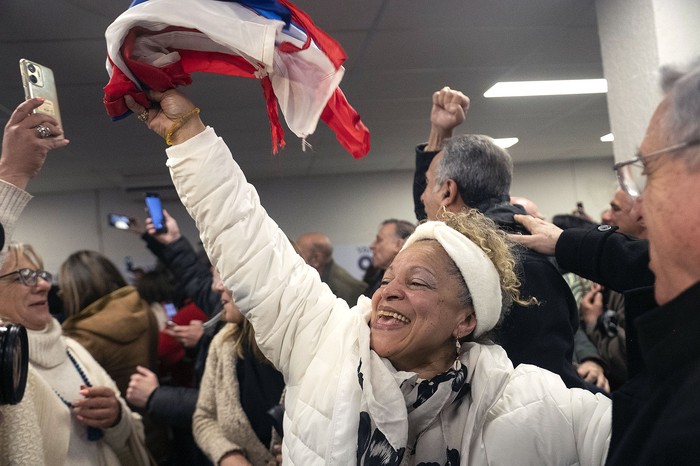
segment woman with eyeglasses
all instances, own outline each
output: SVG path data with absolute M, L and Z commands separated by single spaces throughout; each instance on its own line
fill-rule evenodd
M 115 381 L 122 395 L 126 393 L 131 375 L 141 366 L 155 370 L 157 358 L 157 348 L 159 329 L 156 318 L 147 302 L 141 298 L 136 288 L 128 285 L 115 265 L 106 257 L 95 251 L 83 250 L 71 254 L 61 266 L 58 279 L 67 318 L 63 324 L 64 334 L 78 341 L 105 369 Z
M 48 304 L 48 292 L 51 286 L 52 275 L 43 269 L 43 262 L 31 246 L 14 243 L 9 245 L 5 261 L 0 270 L 0 300 L 3 304 L 0 314 L 1 321 L 24 325 L 27 329 L 29 344 L 30 376 L 23 402 L 27 404 L 29 416 L 10 430 L 3 430 L 0 435 L 12 435 L 17 445 L 32 445 L 26 451 L 2 452 L 0 463 L 5 464 L 6 454 L 11 454 L 18 464 L 34 464 L 38 461 L 48 464 L 90 465 L 149 464 L 149 458 L 143 442 L 143 428 L 138 414 L 133 414 L 121 397 L 114 382 L 89 352 L 73 339 L 63 336 L 61 326 L 50 314 Z

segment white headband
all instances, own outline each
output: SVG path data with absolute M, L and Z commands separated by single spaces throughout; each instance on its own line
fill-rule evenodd
M 470 293 L 477 320 L 477 324 L 473 334 L 475 338 L 486 332 L 490 330 L 498 323 L 501 313 L 502 299 L 499 276 L 495 267 L 483 250 L 462 234 L 440 221 L 429 221 L 418 226 L 415 231 L 404 243 L 402 250 L 419 240 L 432 239 L 437 240 L 457 266 L 462 275 Z

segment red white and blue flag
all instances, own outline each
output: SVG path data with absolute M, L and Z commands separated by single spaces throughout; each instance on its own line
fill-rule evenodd
M 338 86 L 343 76 L 346 55 L 338 43 L 314 24 L 310 17 L 287 0 L 135 0 L 130 7 L 109 26 L 105 34 L 108 52 L 107 69 L 111 79 L 105 87 L 104 103 L 112 119 L 121 119 L 130 113 L 122 97 L 128 94 L 143 106 L 151 107 L 145 92 L 150 89 L 160 91 L 191 84 L 193 72 L 206 72 L 259 79 L 263 88 L 272 134 L 273 152 L 284 145 L 284 133 L 278 117 L 278 104 L 290 130 L 303 140 L 315 131 L 319 118 L 329 125 L 342 145 L 357 159 L 369 152 L 369 132 Z

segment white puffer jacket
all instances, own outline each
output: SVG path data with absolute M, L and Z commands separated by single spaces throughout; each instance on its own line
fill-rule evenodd
M 246 180 L 225 144 L 210 127 L 185 143 L 167 149 L 172 179 L 183 203 L 195 220 L 205 247 L 242 311 L 255 327 L 258 343 L 265 354 L 284 375 L 287 383 L 283 454 L 285 465 L 351 464 L 355 462 L 361 398 L 357 372 L 361 352 L 369 353 L 369 317 L 371 301 L 363 296 L 351 310 L 345 301 L 336 298 L 314 270 L 297 255 L 284 234 L 262 208 L 255 190 Z M 606 458 L 611 426 L 611 403 L 607 398 L 577 389 L 567 389 L 557 375 L 533 366 L 521 365 L 515 370 L 501 347 L 472 344 L 468 349 L 471 396 L 461 454 L 463 464 L 546 465 L 601 465 Z M 406 410 L 405 403 L 389 367 L 372 373 L 370 379 L 378 406 L 405 422 Z

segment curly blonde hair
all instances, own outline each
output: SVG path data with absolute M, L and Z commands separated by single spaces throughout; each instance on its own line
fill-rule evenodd
M 523 298 L 519 291 L 521 284 L 516 272 L 516 265 L 517 257 L 513 248 L 514 243 L 508 239 L 505 232 L 499 229 L 494 222 L 475 209 L 469 209 L 458 212 L 451 212 L 444 209 L 438 213 L 437 218 L 466 237 L 481 249 L 493 263 L 499 276 L 502 299 L 502 308 L 499 324 L 514 302 L 524 306 L 538 303 L 535 298 Z M 465 296 L 463 301 L 471 304 L 468 288 L 455 263 L 454 270 L 454 275 L 458 277 L 465 286 Z

